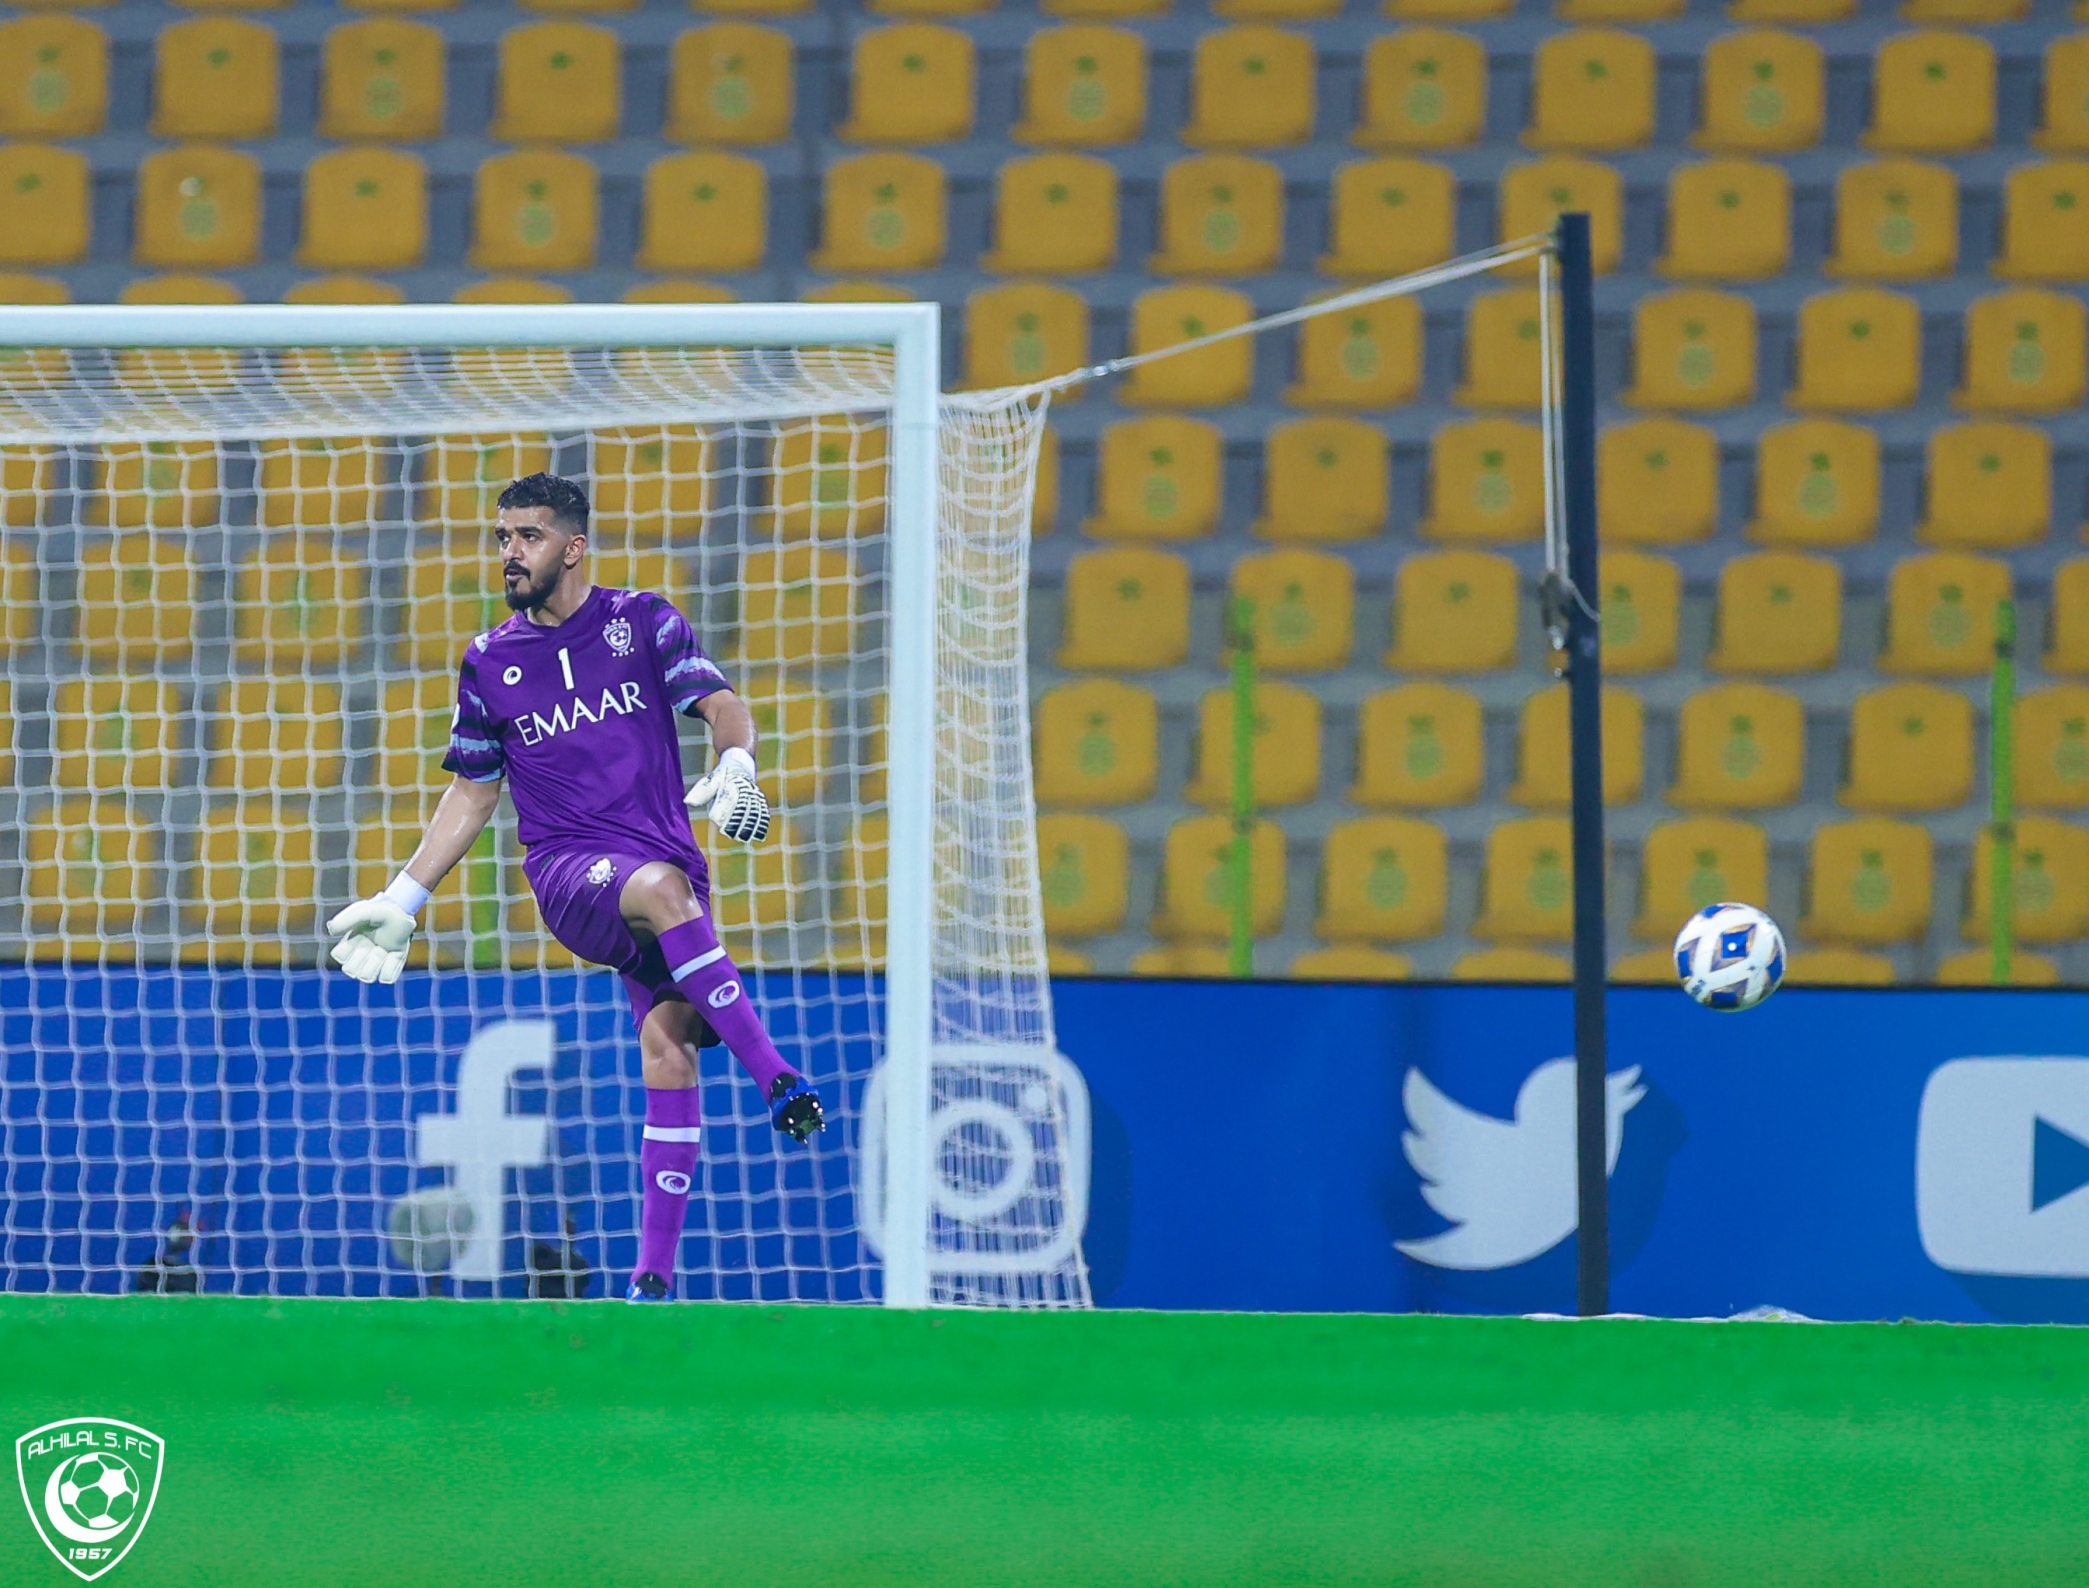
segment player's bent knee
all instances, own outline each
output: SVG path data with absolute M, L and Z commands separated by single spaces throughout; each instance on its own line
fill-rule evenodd
M 689 877 L 680 867 L 665 861 L 655 861 L 638 868 L 627 880 L 619 896 L 619 908 L 627 923 L 644 927 L 656 933 L 686 921 L 699 918 L 703 912 Z

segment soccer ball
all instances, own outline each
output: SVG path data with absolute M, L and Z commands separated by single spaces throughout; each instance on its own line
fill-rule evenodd
M 1784 973 L 1787 954 L 1779 927 L 1765 912 L 1749 904 L 1716 902 L 1688 918 L 1674 943 L 1677 972 L 1684 990 L 1704 1007 L 1723 1012 L 1737 1012 L 1755 1007 L 1777 989 Z
M 93 1531 L 114 1534 L 132 1519 L 140 1496 L 136 1474 L 130 1466 L 112 1453 L 90 1452 L 74 1458 L 59 1480 L 58 1496 L 68 1515 L 82 1526 Z

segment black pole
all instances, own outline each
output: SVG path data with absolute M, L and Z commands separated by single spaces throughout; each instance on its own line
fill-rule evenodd
M 1570 711 L 1578 1208 L 1578 1311 L 1585 1317 L 1609 1312 L 1606 1107 L 1605 944 L 1606 851 L 1602 794 L 1600 624 L 1594 611 L 1599 593 L 1597 509 L 1593 275 L 1588 214 L 1561 214 L 1557 229 L 1561 309 L 1561 462 L 1568 579 L 1573 587 L 1559 603 L 1564 609 Z

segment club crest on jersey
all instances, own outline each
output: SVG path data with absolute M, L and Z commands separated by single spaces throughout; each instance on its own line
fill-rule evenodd
M 613 861 L 608 857 L 601 857 L 590 867 L 584 876 L 589 883 L 599 886 L 605 885 L 614 879 L 616 869 Z
M 633 653 L 633 630 L 628 620 L 620 616 L 607 623 L 603 630 L 603 637 L 617 657 L 626 657 Z

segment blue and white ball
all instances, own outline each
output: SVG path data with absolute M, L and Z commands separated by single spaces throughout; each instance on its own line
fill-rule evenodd
M 1779 987 L 1786 967 L 1786 950 L 1779 927 L 1764 911 L 1745 903 L 1717 903 L 1700 910 L 1686 922 L 1676 938 L 1675 953 L 1678 977 L 1686 993 L 1705 1007 L 1722 1012 L 1739 1012 L 1758 1005 Z

